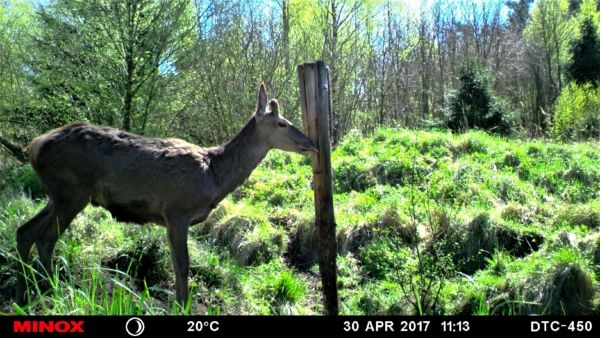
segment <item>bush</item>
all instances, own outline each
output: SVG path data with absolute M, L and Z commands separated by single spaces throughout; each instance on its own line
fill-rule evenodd
M 442 251 L 451 253 L 453 262 L 460 271 L 468 274 L 472 274 L 483 268 L 489 263 L 493 253 L 500 251 L 516 257 L 524 257 L 528 255 L 532 252 L 538 250 L 544 239 L 541 235 L 531 231 L 526 231 L 514 229 L 503 224 L 497 224 L 485 213 L 481 213 L 464 225 L 459 225 L 450 227 L 443 233 L 440 244 Z
M 598 39 L 596 26 L 592 17 L 587 17 L 580 23 L 581 37 L 576 39 L 571 47 L 572 59 L 571 63 L 568 65 L 567 70 L 572 79 L 579 84 L 590 83 L 596 86 L 600 78 L 600 40 Z
M 484 302 L 489 306 L 488 313 L 494 315 L 590 315 L 593 309 L 594 287 L 594 275 L 581 255 L 572 249 L 564 248 L 550 254 L 546 252 L 539 252 L 523 259 L 512 260 L 507 256 L 503 257 L 507 266 L 501 267 L 491 264 L 489 268 L 477 274 L 475 279 L 484 292 Z
M 364 274 L 370 278 L 383 279 L 393 276 L 402 271 L 402 265 L 410 258 L 410 251 L 400 241 L 382 238 L 377 238 L 368 245 L 360 249 L 359 258 Z
M 154 286 L 165 280 L 168 280 L 170 277 L 168 272 L 161 263 L 168 256 L 162 243 L 155 237 L 147 237 L 143 240 L 139 240 L 134 244 L 132 248 L 128 248 L 119 252 L 115 255 L 111 257 L 104 258 L 102 264 L 106 267 L 124 272 L 128 274 L 133 278 L 138 289 L 142 290 L 146 284 L 149 287 Z M 149 238 L 153 241 L 148 243 Z
M 550 270 L 548 279 L 546 283 L 542 303 L 547 314 L 554 315 L 583 315 L 590 314 L 591 306 L 591 302 L 594 293 L 593 282 L 591 277 L 588 271 L 578 263 L 562 263 L 555 266 Z
M 496 133 L 505 135 L 509 133 L 511 128 L 511 117 L 507 110 L 506 105 L 503 101 L 493 95 L 489 87 L 488 81 L 484 73 L 479 67 L 467 66 L 462 69 L 459 77 L 461 84 L 460 89 L 452 94 L 450 100 L 450 105 L 447 123 L 449 128 L 454 131 L 465 131 L 472 128 L 477 128 Z
M 586 84 L 580 85 L 572 83 L 563 89 L 556 103 L 555 110 L 554 123 L 552 129 L 552 135 L 557 138 L 565 140 L 579 140 L 600 137 L 600 106 L 600 87 L 596 88 L 591 84 Z
M 200 234 L 207 234 L 212 242 L 221 246 L 227 247 L 230 255 L 236 260 L 239 265 L 244 266 L 259 265 L 266 262 L 279 255 L 283 252 L 283 233 L 281 229 L 270 223 L 268 219 L 261 210 L 254 206 L 244 204 L 236 205 L 224 203 L 221 210 L 216 210 L 217 215 L 208 218 L 197 232 Z
M 0 190 L 4 190 L 13 189 L 20 190 L 35 199 L 41 198 L 45 197 L 45 191 L 40 181 L 31 166 L 23 166 L 19 165 L 6 168 L 3 174 L 4 178 L 0 183 Z
M 267 280 L 266 287 L 266 292 L 273 298 L 275 302 L 282 303 L 280 302 L 298 303 L 304 295 L 305 291 L 305 287 L 301 280 L 298 279 L 292 272 L 284 270 L 277 276 L 271 279 Z
M 341 161 L 338 165 L 334 167 L 333 172 L 335 188 L 335 193 L 343 193 L 352 191 L 356 191 L 360 192 L 364 191 L 370 187 L 377 185 L 377 180 L 371 172 L 371 168 L 363 161 L 351 160 L 353 161 Z
M 589 204 L 577 205 L 566 205 L 559 210 L 555 220 L 555 225 L 569 224 L 567 225 L 578 226 L 583 225 L 590 228 L 596 228 L 600 227 L 600 211 L 594 202 Z

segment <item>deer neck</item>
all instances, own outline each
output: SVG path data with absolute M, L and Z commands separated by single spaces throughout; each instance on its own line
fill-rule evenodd
M 229 141 L 222 146 L 218 147 L 211 161 L 211 170 L 218 187 L 218 193 L 213 203 L 215 204 L 219 202 L 244 182 L 264 158 L 270 148 L 260 137 L 257 130 L 254 117 L 252 117 L 240 131 Z

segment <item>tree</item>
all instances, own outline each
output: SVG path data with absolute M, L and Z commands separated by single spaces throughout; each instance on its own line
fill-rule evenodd
M 600 42 L 597 33 L 597 29 L 591 17 L 586 17 L 581 24 L 581 37 L 574 41 L 571 49 L 572 55 L 572 60 L 569 64 L 568 71 L 572 79 L 578 84 L 590 83 L 596 87 L 600 78 Z
M 174 81 L 178 79 L 176 65 L 193 35 L 194 29 L 193 12 L 188 0 L 154 2 L 133 0 L 113 1 L 96 0 L 81 2 L 58 0 L 39 11 L 38 20 L 41 26 L 41 33 L 36 39 L 36 52 L 30 63 L 35 83 L 48 116 L 47 124 L 53 126 L 74 120 L 87 120 L 91 122 L 118 126 L 126 130 L 144 133 L 150 118 L 168 104 L 166 98 Z
M 31 35 L 35 33 L 37 28 L 33 19 L 34 8 L 28 1 L 18 0 L 8 0 L 0 2 L 0 150 L 5 151 L 18 161 L 25 162 L 26 157 L 21 144 L 27 142 L 36 123 L 31 117 L 31 113 L 35 108 L 36 102 L 32 88 L 27 75 L 28 68 L 23 67 L 29 54 L 29 42 Z
M 509 14 L 509 26 L 511 27 L 520 33 L 524 30 L 530 17 L 529 12 L 529 8 L 533 0 L 519 0 L 517 1 L 507 1 L 506 5 L 511 11 Z
M 430 107 L 429 100 L 430 102 L 432 65 L 434 42 L 430 32 L 432 31 L 428 17 L 422 7 L 420 15 L 420 18 L 418 26 L 418 54 L 419 72 L 421 75 L 421 119 L 429 119 Z
M 110 125 L 148 135 L 174 135 L 205 146 L 221 142 L 233 134 L 245 121 L 254 104 L 254 93 L 259 82 L 265 82 L 272 96 L 279 98 L 282 110 L 295 124 L 300 122 L 295 65 L 311 60 L 324 59 L 330 67 L 332 98 L 332 135 L 336 143 L 353 127 L 369 132 L 379 125 L 391 124 L 415 128 L 444 125 L 451 103 L 451 89 L 461 87 L 461 65 L 474 62 L 490 73 L 488 90 L 503 100 L 491 100 L 491 107 L 506 101 L 508 111 L 518 111 L 521 125 L 532 135 L 543 135 L 551 125 L 555 100 L 567 82 L 569 62 L 574 53 L 571 41 L 578 36 L 577 23 L 589 15 L 597 26 L 600 20 L 597 0 L 446 0 L 421 1 L 361 0 L 173 0 L 97 0 L 83 1 L 51 0 L 38 2 L 38 12 L 27 0 L 3 0 L 0 14 L 0 148 L 16 153 L 33 135 L 59 125 L 77 120 Z
M 492 94 L 489 85 L 488 80 L 479 66 L 467 65 L 462 70 L 459 78 L 461 84 L 460 89 L 451 96 L 450 101 L 448 127 L 454 131 L 466 131 L 472 128 L 478 128 L 503 134 L 508 133 L 510 128 L 503 103 Z
M 569 17 L 569 0 L 541 0 L 536 2 L 532 10 L 531 20 L 525 29 L 524 34 L 526 39 L 528 68 L 531 75 L 530 80 L 533 85 L 535 95 L 534 118 L 535 124 L 542 133 L 546 132 L 552 120 L 553 106 L 564 85 L 565 65 L 569 59 L 569 44 L 575 30 L 574 19 Z
M 318 18 L 324 39 L 323 52 L 323 57 L 328 64 L 330 71 L 333 127 L 332 134 L 333 142 L 337 143 L 345 132 L 351 128 L 356 118 L 357 113 L 365 96 L 361 95 L 364 78 L 360 76 L 366 70 L 361 67 L 368 64 L 368 59 L 371 52 L 367 37 L 370 33 L 371 27 L 370 22 L 372 3 L 368 1 L 354 0 L 319 0 L 320 12 Z
M 181 95 L 184 106 L 174 114 L 171 131 L 198 144 L 213 145 L 230 137 L 242 126 L 255 107 L 255 94 L 259 84 L 264 81 L 270 96 L 279 98 L 280 106 L 286 117 L 296 122 L 301 122 L 297 89 L 296 64 L 315 58 L 315 54 L 321 55 L 322 43 L 319 29 L 311 24 L 304 12 L 314 10 L 307 1 L 284 1 L 243 1 L 215 0 L 198 2 L 197 17 L 200 32 L 188 57 L 178 64 L 178 69 L 187 83 L 194 89 Z M 317 37 L 312 40 L 308 36 Z
M 545 72 L 550 86 L 549 97 L 549 102 L 554 102 L 563 87 L 564 70 L 562 65 L 568 60 L 568 47 L 570 39 L 574 31 L 573 20 L 569 19 L 569 0 L 541 0 L 533 7 L 531 23 L 526 27 L 526 35 L 530 44 L 538 51 L 545 67 Z

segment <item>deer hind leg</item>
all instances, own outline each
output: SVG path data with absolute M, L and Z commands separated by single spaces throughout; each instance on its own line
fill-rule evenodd
M 167 219 L 167 229 L 168 237 L 175 274 L 176 296 L 177 302 L 184 308 L 185 308 L 188 298 L 189 257 L 187 242 L 189 224 L 190 224 L 189 220 L 179 217 L 171 217 Z
M 48 275 L 52 275 L 53 270 L 52 259 L 52 254 L 57 241 L 62 233 L 68 228 L 72 221 L 79 212 L 85 208 L 89 201 L 89 195 L 82 193 L 76 193 L 74 189 L 64 189 L 65 192 L 69 192 L 70 195 L 58 197 L 54 214 L 54 218 L 35 242 L 42 265 Z
M 26 274 L 31 248 L 36 240 L 47 227 L 51 224 L 54 217 L 54 205 L 52 200 L 49 200 L 46 206 L 35 216 L 29 221 L 20 227 L 18 228 L 16 237 L 19 260 L 17 265 L 18 269 L 17 277 L 16 298 L 16 303 L 22 306 L 25 302 L 25 296 L 27 288 L 27 283 Z

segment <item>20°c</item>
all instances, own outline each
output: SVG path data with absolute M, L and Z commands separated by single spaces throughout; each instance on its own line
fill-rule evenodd
M 217 321 L 188 321 L 187 323 L 188 327 L 187 331 L 190 332 L 200 332 L 204 330 L 208 330 L 214 332 L 220 331 L 219 330 L 219 322 Z

